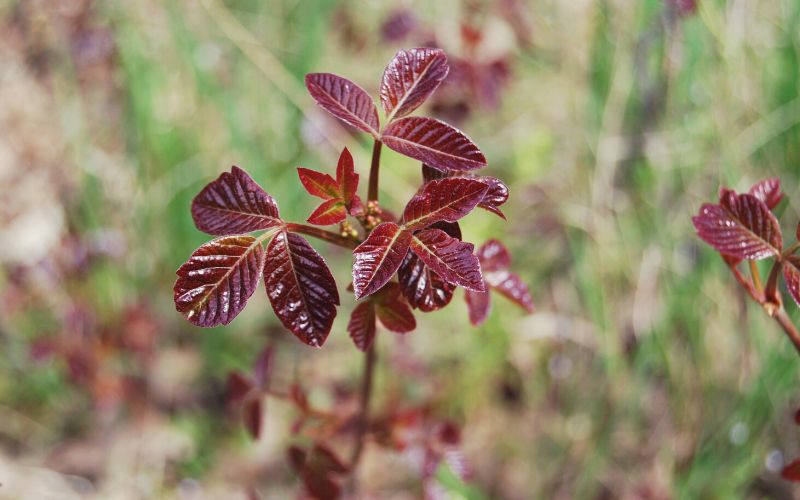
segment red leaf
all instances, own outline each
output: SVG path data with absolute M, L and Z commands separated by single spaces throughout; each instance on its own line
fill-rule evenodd
M 249 392 L 253 389 L 254 385 L 252 381 L 239 372 L 231 372 L 228 376 L 226 384 L 226 400 L 229 405 L 236 406 L 240 404 L 245 398 Z
M 330 175 L 302 167 L 298 167 L 297 171 L 302 184 L 308 193 L 314 196 L 327 200 L 341 197 L 339 186 L 335 180 Z
M 380 127 L 377 109 L 372 99 L 366 91 L 351 81 L 339 76 L 328 73 L 312 73 L 306 75 L 305 80 L 307 89 L 318 105 L 345 123 L 370 134 L 378 140 L 379 136 L 378 131 Z
M 534 312 L 535 308 L 527 285 L 514 273 L 507 271 L 484 272 L 484 277 L 488 286 L 497 291 L 502 295 L 514 302 L 530 313 Z
M 400 50 L 385 68 L 380 89 L 381 102 L 387 117 L 388 121 L 405 116 L 412 112 L 431 96 L 447 75 L 449 70 L 445 54 L 441 49 L 425 48 L 413 48 L 409 50 Z
M 209 242 L 198 248 L 187 261 L 177 271 L 178 278 L 174 286 L 174 299 L 176 310 L 183 314 L 193 324 L 203 327 L 210 327 L 222 324 L 227 325 L 238 315 L 256 289 L 264 263 L 264 253 L 259 240 L 250 236 L 240 235 L 223 237 Z
M 479 248 L 477 255 L 480 261 L 482 270 L 486 272 L 498 271 L 507 269 L 510 265 L 511 261 L 511 257 L 506 248 L 501 242 L 495 239 L 490 239 Z
M 474 180 L 461 178 L 447 178 L 438 180 L 434 180 L 424 185 L 422 192 L 414 196 L 406 206 L 403 215 L 404 227 L 409 230 L 419 229 L 440 221 L 455 222 L 469 213 L 483 198 L 488 188 L 485 184 Z
M 355 297 L 359 299 L 375 292 L 384 286 L 392 277 L 399 267 L 408 251 L 412 237 L 410 232 L 404 230 L 394 223 L 387 222 L 379 224 L 359 246 L 354 250 L 353 281 Z
M 475 291 L 484 291 L 485 287 L 478 259 L 472 252 L 474 247 L 469 243 L 462 242 L 439 229 L 426 229 L 413 235 L 411 243 L 411 250 L 428 266 L 445 280 L 453 284 Z
M 783 272 L 788 291 L 797 304 L 800 305 L 800 258 L 796 255 L 790 255 L 783 260 Z
M 254 439 L 258 439 L 261 433 L 262 411 L 262 402 L 260 398 L 255 398 L 248 402 L 244 407 L 243 416 L 244 425 L 250 434 Z
M 769 209 L 774 209 L 780 202 L 783 199 L 784 195 L 781 191 L 780 182 L 779 178 L 775 177 L 760 181 L 750 188 L 749 193 L 765 203 Z
M 298 446 L 292 444 L 287 450 L 287 456 L 290 464 L 295 471 L 300 472 L 305 465 L 306 459 L 306 451 Z
M 505 215 L 503 213 L 498 207 L 502 205 L 508 200 L 509 194 L 508 188 L 503 182 L 496 178 L 492 177 L 480 177 L 475 179 L 488 185 L 488 188 L 486 193 L 478 206 L 479 207 L 491 212 L 505 219 Z
M 795 424 L 800 425 L 800 409 L 798 409 L 794 414 L 794 420 Z
M 348 212 L 351 216 L 358 217 L 366 215 L 366 210 L 359 196 L 355 195 L 351 201 L 350 206 Z
M 307 220 L 310 223 L 317 225 L 329 225 L 338 223 L 346 219 L 347 212 L 343 200 L 340 198 L 336 198 L 325 201 L 317 207 Z
M 365 352 L 371 345 L 374 340 L 376 331 L 375 326 L 375 309 L 372 301 L 366 301 L 359 304 L 353 309 L 347 328 L 351 338 L 358 349 Z
M 339 158 L 336 173 L 336 180 L 340 194 L 348 208 L 356 195 L 359 181 L 359 175 L 354 172 L 354 164 L 352 156 L 347 148 L 344 148 Z
M 723 254 L 745 259 L 757 260 L 780 254 L 782 243 L 780 228 L 777 220 L 764 202 L 749 194 L 738 195 L 732 191 L 726 190 L 721 194 L 720 205 L 705 204 L 701 207 L 699 215 L 692 218 L 699 237 Z
M 452 172 L 444 172 L 433 168 L 423 163 L 422 170 L 423 182 L 427 183 L 433 180 L 451 177 L 460 177 L 475 180 L 484 183 L 487 187 L 487 192 L 477 206 L 493 213 L 505 219 L 505 215 L 498 207 L 502 205 L 508 200 L 509 194 L 508 188 L 503 182 L 496 178 L 487 176 L 481 176 Z
M 383 326 L 390 331 L 397 333 L 406 333 L 416 329 L 416 322 L 411 308 L 402 296 L 402 289 L 400 285 L 396 283 L 389 283 L 376 295 L 375 304 L 377 316 Z
M 465 299 L 467 304 L 470 323 L 475 326 L 482 324 L 488 316 L 491 304 L 491 299 L 488 290 L 483 292 L 475 292 L 467 290 L 465 293 Z
M 390 148 L 402 154 L 418 160 L 440 170 L 447 170 L 464 171 L 477 169 L 486 166 L 486 160 L 483 154 L 475 144 L 459 130 L 443 122 L 431 118 L 415 117 L 407 117 L 395 121 L 388 125 L 382 135 L 381 140 Z
M 412 308 L 417 308 L 424 312 L 431 312 L 445 307 L 452 299 L 455 286 L 443 280 L 412 252 L 409 252 L 398 271 L 399 280 L 405 297 Z M 454 238 L 461 239 L 461 232 L 458 223 L 437 223 L 430 227 L 441 229 Z
M 214 181 L 205 186 L 193 200 L 191 210 L 196 227 L 202 231 L 214 235 L 233 235 L 276 227 L 281 224 L 277 204 L 251 177 L 246 171 L 234 166 L 230 173 L 224 172 Z
M 800 482 L 800 459 L 796 459 L 784 467 L 780 475 L 785 479 L 796 482 Z
M 267 294 L 275 313 L 284 325 L 306 344 L 321 348 L 329 333 L 339 304 L 339 296 L 334 279 L 324 260 L 302 236 L 292 233 L 280 232 L 271 242 L 267 249 L 267 255 L 264 273 Z

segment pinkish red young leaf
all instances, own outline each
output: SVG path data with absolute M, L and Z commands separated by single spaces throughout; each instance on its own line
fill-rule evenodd
M 495 239 L 490 239 L 479 248 L 477 255 L 481 263 L 481 267 L 484 272 L 488 272 L 504 270 L 510 266 L 511 260 L 510 254 L 504 245 L 499 241 Z
M 343 122 L 370 134 L 375 138 L 379 139 L 379 121 L 377 109 L 369 94 L 353 82 L 342 77 L 328 73 L 313 73 L 306 75 L 305 80 L 307 89 L 318 105 Z
M 484 291 L 485 287 L 478 259 L 473 253 L 473 244 L 462 242 L 439 229 L 426 229 L 414 234 L 411 243 L 411 249 L 420 259 L 443 279 L 453 284 L 475 291 Z
M 405 207 L 402 220 L 405 228 L 409 230 L 423 228 L 440 221 L 455 222 L 469 213 L 483 198 L 488 189 L 486 185 L 475 180 L 460 178 L 447 178 L 438 180 L 434 180 L 424 185 L 422 192 L 414 196 Z
M 339 297 L 335 282 L 324 260 L 302 236 L 293 233 L 281 232 L 268 245 L 264 274 L 267 294 L 275 313 L 287 329 L 291 330 L 302 342 L 315 347 L 321 347 L 329 334 L 339 303 Z
M 254 439 L 258 439 L 261 433 L 262 413 L 262 402 L 260 398 L 254 398 L 245 404 L 242 417 L 246 428 L 250 434 Z
M 527 285 L 514 273 L 504 270 L 500 271 L 488 272 L 484 273 L 484 277 L 488 286 L 497 291 L 502 295 L 514 302 L 530 313 L 534 312 L 535 308 Z
M 800 459 L 796 459 L 784 467 L 780 475 L 785 479 L 796 482 L 800 482 Z
M 413 48 L 409 50 L 400 50 L 385 68 L 380 89 L 381 102 L 387 117 L 388 121 L 405 116 L 412 112 L 431 96 L 447 75 L 449 70 L 445 54 L 441 49 L 425 48 Z
M 257 286 L 264 263 L 264 253 L 259 240 L 249 236 L 241 235 L 223 237 L 201 245 L 177 271 L 178 278 L 174 286 L 174 299 L 176 310 L 183 314 L 190 322 L 198 326 L 207 327 L 230 323 L 244 307 Z
M 398 269 L 408 251 L 411 240 L 411 233 L 402 229 L 396 223 L 386 222 L 375 227 L 366 240 L 359 245 L 354 251 L 353 280 L 354 291 L 356 299 L 360 299 L 377 291 L 389 281 Z
M 403 290 L 403 294 L 412 308 L 416 308 L 424 312 L 431 312 L 445 307 L 452 299 L 455 290 L 455 286 L 443 280 L 439 275 L 434 272 L 412 252 L 409 252 L 398 270 L 399 281 Z M 441 229 L 454 238 L 461 239 L 461 232 L 458 223 L 448 223 L 440 222 L 430 227 Z
M 761 181 L 752 186 L 749 192 L 751 194 L 762 201 L 772 210 L 780 203 L 784 196 L 781 190 L 779 178 L 773 177 Z
M 312 224 L 319 225 L 327 225 L 336 224 L 346 219 L 347 212 L 343 201 L 340 197 L 333 199 L 327 200 L 317 207 L 312 214 L 308 217 L 307 221 Z
M 698 236 L 721 253 L 743 259 L 757 260 L 780 254 L 782 246 L 782 238 L 778 222 L 765 203 L 749 193 L 739 195 L 729 190 L 724 190 L 721 194 L 719 205 L 705 204 L 701 207 L 699 214 L 692 219 L 697 231 Z
M 359 181 L 359 175 L 354 170 L 354 164 L 352 156 L 347 148 L 344 148 L 339 158 L 336 173 L 336 181 L 338 185 L 340 195 L 343 199 L 348 208 L 356 195 Z
M 390 148 L 402 154 L 418 160 L 440 170 L 465 171 L 478 169 L 486 166 L 486 159 L 478 147 L 465 135 L 457 129 L 443 122 L 431 118 L 417 117 L 407 117 L 395 121 L 388 125 L 382 135 L 381 140 Z
M 385 328 L 396 333 L 406 333 L 416 329 L 416 322 L 411 308 L 403 298 L 401 285 L 394 283 L 388 283 L 376 296 L 375 301 L 375 305 L 377 316 Z
M 800 258 L 796 255 L 790 255 L 783 260 L 783 272 L 788 291 L 797 304 L 800 305 Z
M 327 200 L 341 197 L 341 193 L 337 181 L 327 174 L 302 167 L 298 167 L 297 171 L 302 184 L 308 193 L 314 196 Z
M 373 301 L 369 300 L 358 304 L 353 310 L 347 328 L 351 338 L 358 349 L 365 352 L 371 345 L 374 340 L 376 331 L 375 324 L 375 310 Z
M 475 292 L 467 290 L 465 292 L 465 299 L 467 304 L 469 320 L 472 325 L 477 326 L 483 323 L 488 316 L 491 306 L 491 298 L 488 290 L 481 292 Z
M 364 216 L 366 214 L 366 210 L 359 196 L 355 195 L 351 201 L 350 206 L 348 212 L 351 216 L 358 217 Z
M 232 235 L 277 227 L 282 223 L 279 216 L 277 204 L 251 177 L 246 171 L 234 166 L 230 173 L 224 172 L 214 181 L 208 184 L 193 200 L 191 210 L 193 219 L 198 229 L 211 235 Z
M 226 384 L 226 400 L 229 405 L 233 406 L 237 406 L 241 403 L 254 387 L 253 381 L 249 379 L 239 372 L 231 372 L 228 376 Z

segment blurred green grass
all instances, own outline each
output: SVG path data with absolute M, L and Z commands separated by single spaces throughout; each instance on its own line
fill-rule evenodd
M 476 243 L 495 236 L 507 240 L 518 271 L 531 286 L 540 312 L 527 319 L 498 297 L 490 320 L 477 330 L 469 327 L 460 295 L 448 311 L 418 316 L 419 329 L 401 342 L 430 366 L 433 385 L 441 385 L 441 411 L 464 424 L 466 453 L 475 466 L 475 485 L 489 497 L 612 498 L 731 498 L 792 495 L 764 462 L 770 450 L 779 450 L 787 460 L 800 453 L 800 437 L 791 422 L 797 399 L 797 356 L 772 320 L 742 298 L 721 260 L 695 238 L 690 217 L 725 184 L 743 190 L 759 178 L 779 174 L 790 199 L 781 218 L 789 235 L 798 216 L 797 168 L 800 158 L 800 3 L 793 0 L 740 2 L 702 1 L 697 14 L 667 25 L 662 1 L 532 2 L 534 49 L 513 51 L 512 77 L 497 111 L 481 111 L 463 126 L 491 160 L 487 172 L 509 182 L 508 223 L 477 213 L 465 228 L 465 238 Z M 398 47 L 376 41 L 389 7 L 365 2 L 288 1 L 166 2 L 99 2 L 95 14 L 113 34 L 116 50 L 112 95 L 117 114 L 85 90 L 65 49 L 54 46 L 54 118 L 65 141 L 67 173 L 77 186 L 66 218 L 80 234 L 112 227 L 124 232 L 129 248 L 123 262 L 99 266 L 66 294 L 80 294 L 101 315 L 114 316 L 127 303 L 145 297 L 159 314 L 161 346 L 196 346 L 203 364 L 196 387 L 218 387 L 230 369 L 248 367 L 268 334 L 278 327 L 261 290 L 230 328 L 195 331 L 172 311 L 170 292 L 176 267 L 207 238 L 194 228 L 189 211 L 190 200 L 204 184 L 234 163 L 249 170 L 277 200 L 285 217 L 302 221 L 314 206 L 298 189 L 295 166 L 333 170 L 336 148 L 348 145 L 365 175 L 370 145 L 336 127 L 325 127 L 317 148 L 303 138 L 319 134 L 320 117 L 301 85 L 305 72 L 331 70 L 353 79 L 375 95 L 382 68 Z M 0 400 L 52 429 L 32 442 L 50 446 L 68 432 L 58 415 L 68 410 L 80 422 L 87 403 L 68 401 L 72 391 L 51 367 L 30 369 L 25 346 L 53 320 L 42 306 L 3 321 L 7 332 Z M 343 330 L 352 301 L 345 301 L 326 349 L 313 352 L 279 332 L 285 362 L 319 384 L 318 399 L 336 379 L 355 384 L 361 361 Z M 214 469 L 222 446 L 215 419 L 196 406 L 171 418 L 194 439 L 195 450 L 182 464 L 182 473 L 200 478 Z M 382 199 L 397 209 L 419 180 L 418 165 L 389 151 L 384 156 Z M 451 1 L 411 3 L 421 19 L 451 40 L 464 5 Z M 382 365 L 378 387 L 398 385 L 410 401 L 425 399 L 426 390 L 394 379 L 390 366 Z M 330 261 L 340 286 L 348 282 L 349 255 L 314 242 Z M 496 393 L 511 374 L 521 377 L 521 404 L 509 406 Z M 348 46 L 341 13 L 368 42 L 362 47 Z M 387 332 L 380 333 L 382 359 L 401 348 Z M 239 435 L 223 446 L 245 450 L 247 441 Z M 279 438 L 287 433 L 288 421 L 271 429 Z M 98 151 L 112 158 L 115 170 L 107 170 Z M 115 175 L 123 175 L 124 190 L 114 191 Z M 0 12 L 7 19 L 16 7 L 13 1 Z

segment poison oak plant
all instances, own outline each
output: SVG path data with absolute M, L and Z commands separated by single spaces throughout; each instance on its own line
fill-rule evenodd
M 699 214 L 692 219 L 698 236 L 718 251 L 738 282 L 756 302 L 760 304 L 768 314 L 778 322 L 800 354 L 800 334 L 790 320 L 783 306 L 783 301 L 778 286 L 782 274 L 788 290 L 795 301 L 800 305 L 800 256 L 795 254 L 800 248 L 800 242 L 796 242 L 785 249 L 779 223 L 772 210 L 783 200 L 779 179 L 771 178 L 756 183 L 747 193 L 738 193 L 726 188 L 720 190 L 719 204 L 702 204 Z M 755 261 L 770 258 L 774 259 L 767 281 L 763 284 Z M 740 266 L 744 260 L 748 261 L 749 277 L 741 273 Z M 800 239 L 800 225 L 798 225 L 796 238 Z
M 428 313 L 449 305 L 457 286 L 466 289 L 471 322 L 477 324 L 485 319 L 489 309 L 489 289 L 494 289 L 529 311 L 534 309 L 527 286 L 508 269 L 510 258 L 502 243 L 492 239 L 475 256 L 473 244 L 462 241 L 459 221 L 478 206 L 506 219 L 500 208 L 508 199 L 508 188 L 498 179 L 471 173 L 488 163 L 479 148 L 461 131 L 439 120 L 410 115 L 434 92 L 448 73 L 447 56 L 439 49 L 417 48 L 399 51 L 385 69 L 380 86 L 380 98 L 387 122 L 382 128 L 377 109 L 371 97 L 357 84 L 335 74 L 317 73 L 306 75 L 306 87 L 318 105 L 346 124 L 372 136 L 374 144 L 365 203 L 358 195 L 359 175 L 355 172 L 352 156 L 346 148 L 341 152 L 334 175 L 298 167 L 299 180 L 309 194 L 323 200 L 303 224 L 283 220 L 275 200 L 244 171 L 236 166 L 205 187 L 192 202 L 192 216 L 199 230 L 220 237 L 201 246 L 178 270 L 174 291 L 175 308 L 196 326 L 209 327 L 230 323 L 247 303 L 263 275 L 268 298 L 277 317 L 299 340 L 313 347 L 324 346 L 340 304 L 339 290 L 325 261 L 303 236 L 310 236 L 353 250 L 352 284 L 348 288 L 358 300 L 346 328 L 357 348 L 367 353 L 358 413 L 354 418 L 355 445 L 349 463 L 341 462 L 320 440 L 309 450 L 293 447 L 288 456 L 311 493 L 321 497 L 338 492 L 337 477 L 350 472 L 357 462 L 366 436 L 379 422 L 366 419 L 374 369 L 377 323 L 393 333 L 407 333 L 416 327 L 413 309 Z M 343 427 L 340 415 L 310 408 L 299 385 L 283 393 L 269 387 L 270 351 L 260 357 L 253 377 L 235 373 L 229 379 L 229 396 L 233 404 L 242 406 L 246 425 L 255 437 L 260 433 L 261 395 L 266 394 L 292 401 L 304 416 L 294 430 L 299 431 L 308 419 L 317 419 L 334 429 Z M 382 145 L 422 163 L 423 184 L 396 218 L 378 203 L 378 183 Z M 338 232 L 317 227 L 338 224 Z

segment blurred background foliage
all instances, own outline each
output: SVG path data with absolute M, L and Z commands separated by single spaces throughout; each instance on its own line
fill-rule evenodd
M 315 205 L 296 182 L 296 165 L 332 171 L 341 146 L 350 148 L 365 179 L 371 145 L 326 117 L 306 94 L 301 78 L 309 71 L 337 72 L 376 94 L 382 68 L 398 48 L 437 43 L 446 50 L 459 78 L 442 89 L 430 112 L 456 122 L 480 145 L 490 162 L 486 172 L 509 183 L 508 223 L 485 213 L 471 214 L 464 239 L 503 238 L 513 253 L 515 269 L 530 283 L 539 312 L 525 318 L 509 303 L 496 299 L 489 322 L 471 329 L 460 294 L 449 311 L 418 316 L 419 329 L 404 337 L 380 331 L 377 403 L 386 407 L 425 404 L 460 426 L 471 474 L 468 487 L 445 470 L 440 481 L 453 498 L 792 498 L 792 489 L 776 472 L 800 452 L 800 435 L 791 418 L 797 406 L 798 361 L 790 343 L 758 307 L 747 302 L 718 256 L 695 237 L 690 219 L 703 201 L 714 199 L 720 184 L 743 190 L 760 178 L 779 174 L 789 197 L 782 218 L 787 235 L 800 215 L 800 2 L 793 0 L 461 0 L 384 2 L 304 0 L 157 1 L 153 0 L 0 0 L 0 422 L 0 496 L 14 498 L 102 497 L 285 498 L 298 494 L 300 486 L 284 461 L 293 409 L 281 402 L 267 403 L 263 438 L 253 444 L 224 406 L 224 379 L 229 370 L 248 368 L 269 338 L 278 344 L 277 370 L 282 380 L 302 380 L 314 402 L 323 406 L 357 385 L 362 360 L 344 331 L 352 300 L 345 299 L 330 338 L 322 350 L 307 348 L 281 329 L 261 294 L 229 328 L 200 331 L 172 310 L 174 270 L 206 237 L 193 227 L 188 205 L 200 187 L 234 164 L 246 168 L 275 197 L 287 219 L 304 220 Z M 364 496 L 415 499 L 421 491 L 406 457 L 368 447 L 359 480 Z M 395 211 L 421 181 L 418 164 L 389 151 L 384 156 L 381 199 Z M 348 252 L 313 241 L 330 262 L 342 290 L 349 280 Z

